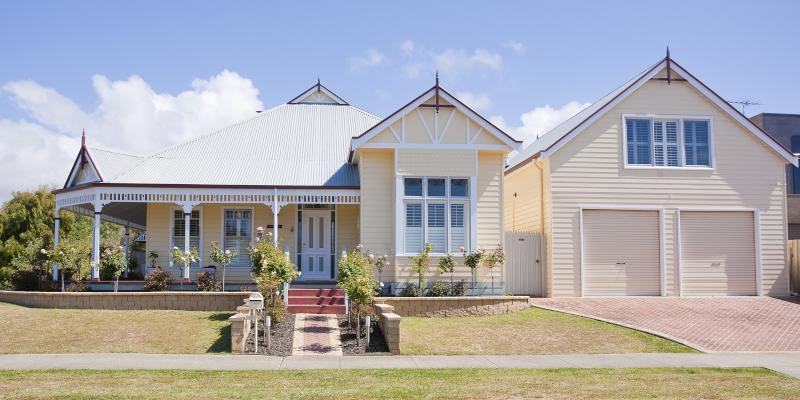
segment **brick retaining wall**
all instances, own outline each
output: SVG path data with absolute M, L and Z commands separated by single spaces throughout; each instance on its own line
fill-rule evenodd
M 145 310 L 221 311 L 230 312 L 243 304 L 243 300 L 249 297 L 250 292 L 121 292 L 117 293 L 109 292 L 40 292 L 18 291 L 0 291 L 0 301 L 31 307 L 48 308 L 83 309 Z
M 387 304 L 393 306 L 395 313 L 401 316 L 444 317 L 455 316 L 481 316 L 494 315 L 523 310 L 529 307 L 527 296 L 476 296 L 474 297 L 378 297 L 374 299 L 376 304 Z

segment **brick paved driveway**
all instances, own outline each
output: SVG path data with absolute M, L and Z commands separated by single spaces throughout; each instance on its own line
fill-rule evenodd
M 746 351 L 800 351 L 800 300 L 758 297 L 679 298 L 675 297 L 628 297 L 624 298 L 531 298 L 530 303 L 535 306 L 586 316 L 657 334 L 707 352 Z

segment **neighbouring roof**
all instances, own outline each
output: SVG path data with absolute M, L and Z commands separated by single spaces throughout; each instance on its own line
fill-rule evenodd
M 140 157 L 106 150 L 90 149 L 89 153 L 101 174 L 102 182 L 120 184 L 258 186 L 358 187 L 359 183 L 358 167 L 347 162 L 351 137 L 364 131 L 378 122 L 381 118 L 346 103 L 321 85 L 317 84 L 290 102 L 262 112 L 252 118 L 209 134 L 168 148 L 148 156 Z
M 797 165 L 797 159 L 789 149 L 765 131 L 748 119 L 732 106 L 672 59 L 668 56 L 634 77 L 599 100 L 595 102 L 561 124 L 547 132 L 510 159 L 507 168 L 512 169 L 545 153 L 551 153 L 563 145 L 602 115 L 637 89 L 647 81 L 665 68 L 669 68 L 679 73 L 682 78 L 715 104 L 725 111 L 752 133 L 764 142 L 789 162 Z

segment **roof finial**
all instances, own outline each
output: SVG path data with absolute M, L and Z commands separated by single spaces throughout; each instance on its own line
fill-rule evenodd
M 317 85 L 318 91 L 320 86 L 321 86 L 320 78 L 318 75 L 317 81 Z
M 435 86 L 438 87 L 439 87 L 439 80 L 438 67 L 435 72 Z
M 83 129 L 81 141 L 81 146 L 84 147 L 86 146 L 86 140 L 85 129 Z
M 671 59 L 669 50 L 669 46 L 667 44 L 666 51 L 666 59 L 667 79 L 668 85 L 671 85 L 671 64 L 670 66 Z
M 435 74 L 435 111 L 438 115 L 439 111 L 439 78 L 438 69 L 437 67 Z

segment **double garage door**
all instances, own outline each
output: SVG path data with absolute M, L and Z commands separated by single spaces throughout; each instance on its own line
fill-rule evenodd
M 583 210 L 583 295 L 590 296 L 659 295 L 662 291 L 661 246 L 661 225 L 659 211 L 617 210 Z M 680 286 L 683 295 L 755 295 L 755 238 L 752 212 L 684 212 L 680 212 Z

